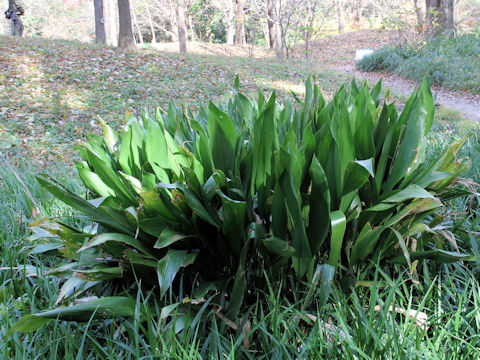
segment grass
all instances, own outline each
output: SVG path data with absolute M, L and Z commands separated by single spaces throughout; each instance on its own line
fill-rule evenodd
M 305 294 L 298 294 L 296 299 L 280 299 L 271 288 L 257 290 L 267 293 L 267 302 L 257 302 L 244 315 L 245 322 L 235 331 L 205 303 L 202 312 L 205 321 L 192 323 L 176 333 L 181 324 L 170 324 L 162 314 L 163 304 L 147 307 L 147 300 L 140 296 L 136 305 L 146 311 L 146 319 L 120 319 L 82 323 L 52 322 L 34 333 L 11 332 L 11 328 L 22 315 L 51 308 L 61 285 L 56 278 L 36 276 L 28 265 L 34 264 L 45 271 L 54 265 L 49 258 L 27 253 L 31 245 L 27 224 L 41 216 L 58 217 L 69 224 L 81 221 L 64 205 L 56 201 L 38 185 L 34 177 L 39 163 L 25 163 L 18 159 L 26 154 L 44 162 L 43 168 L 76 192 L 82 194 L 85 190 L 71 175 L 70 160 L 73 156 L 72 145 L 87 131 L 97 131 L 90 123 L 96 113 L 118 126 L 122 123 L 117 116 L 132 99 L 137 111 L 144 107 L 165 106 L 171 96 L 181 103 L 187 99 L 197 103 L 211 96 L 218 98 L 228 91 L 234 73 L 240 72 L 244 85 L 252 91 L 278 89 L 286 96 L 288 89 L 301 84 L 310 68 L 292 70 L 292 63 L 278 63 L 251 59 L 145 53 L 135 56 L 114 50 L 55 41 L 55 51 L 50 41 L 35 40 L 35 47 L 24 41 L 16 42 L 0 37 L 0 47 L 10 47 L 26 71 L 16 70 L 14 77 L 4 68 L 1 73 L 0 136 L 2 149 L 8 152 L 14 164 L 8 163 L 5 156 L 0 162 L 0 336 L 0 359 L 203 359 L 207 358 L 284 359 L 338 358 L 357 359 L 472 359 L 480 352 L 480 303 L 479 264 L 438 265 L 426 262 L 418 264 L 416 273 L 407 275 L 401 267 L 376 268 L 376 281 L 367 286 L 336 284 L 327 305 L 322 307 L 314 301 L 307 312 L 300 311 L 298 306 Z M 461 153 L 473 159 L 480 158 L 480 141 L 477 128 L 467 121 L 454 122 L 458 114 L 443 110 L 437 118 L 428 151 L 435 153 L 467 132 L 477 131 L 467 142 Z M 451 209 L 460 213 L 458 221 L 467 221 L 470 231 L 469 242 L 456 244 L 480 257 L 478 196 L 451 204 Z M 415 319 L 390 310 L 390 306 L 405 310 L 413 309 L 428 314 L 428 330 L 415 325 Z M 317 73 L 327 95 L 345 79 L 329 73 Z M 480 183 L 480 167 L 476 160 L 465 175 Z M 102 64 L 102 70 L 95 71 L 95 64 Z
M 378 50 L 372 55 L 363 59 L 356 66 L 365 71 L 384 71 L 395 72 L 409 79 L 420 81 L 424 76 L 428 75 L 432 83 L 453 90 L 468 91 L 475 94 L 480 93 L 480 86 L 478 80 L 480 76 L 480 59 L 477 55 L 480 51 L 480 37 L 476 34 L 465 34 L 452 38 L 444 38 L 440 37 L 429 40 L 417 46 L 401 47 L 388 46 Z
M 148 310 L 145 320 L 127 319 L 89 322 L 85 324 L 54 322 L 33 333 L 9 333 L 10 329 L 22 314 L 38 311 L 51 307 L 58 293 L 59 283 L 55 278 L 24 276 L 24 270 L 13 270 L 17 265 L 30 264 L 46 268 L 52 266 L 46 259 L 35 255 L 26 255 L 26 250 L 30 245 L 27 239 L 28 231 L 25 225 L 37 216 L 26 190 L 34 197 L 40 212 L 47 216 L 61 216 L 66 221 L 74 221 L 69 216 L 69 210 L 55 201 L 39 187 L 28 168 L 13 170 L 4 162 L 0 168 L 1 259 L 0 284 L 0 335 L 4 341 L 0 342 L 0 357 L 6 359 L 188 359 L 223 358 L 276 359 L 346 358 L 351 359 L 473 359 L 480 350 L 480 316 L 477 310 L 480 305 L 479 267 L 468 267 L 462 264 L 444 265 L 436 269 L 434 264 L 419 264 L 416 283 L 399 268 L 376 270 L 376 281 L 369 287 L 355 286 L 346 291 L 338 283 L 326 307 L 317 307 L 314 302 L 310 308 L 318 311 L 308 313 L 299 311 L 299 304 L 305 295 L 299 294 L 296 300 L 279 299 L 271 288 L 260 290 L 266 292 L 267 302 L 258 302 L 244 315 L 249 324 L 234 332 L 207 305 L 203 310 L 206 321 L 196 323 L 175 335 L 174 326 L 161 317 L 162 303 L 153 308 L 145 306 L 147 300 L 139 297 L 138 306 Z M 428 330 L 415 325 L 415 319 L 390 311 L 390 306 L 406 310 L 414 309 L 428 314 Z M 472 217 L 472 230 L 477 232 L 480 228 L 478 219 Z M 81 186 L 64 178 L 71 188 L 81 192 Z M 478 238 L 470 246 L 479 248 Z M 245 333 L 249 335 L 249 343 L 245 343 Z M 18 181 L 15 172 L 22 180 L 23 184 Z

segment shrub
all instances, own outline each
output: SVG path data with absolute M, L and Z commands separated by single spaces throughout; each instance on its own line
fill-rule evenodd
M 412 54 L 411 50 L 404 49 L 397 47 L 387 47 L 379 49 L 372 54 L 363 58 L 357 64 L 358 68 L 364 71 L 385 71 L 393 72 L 400 67 L 400 65 L 408 59 Z
M 442 200 L 464 194 L 456 185 L 456 179 L 468 166 L 468 160 L 455 158 L 464 140 L 454 144 L 428 165 L 424 166 L 426 138 L 433 120 L 433 101 L 427 79 L 411 96 L 399 116 L 394 104 L 380 104 L 381 82 L 370 91 L 366 84 L 343 86 L 329 103 L 325 103 L 317 86 L 308 78 L 303 102 L 295 96 L 295 103 L 276 104 L 274 92 L 268 100 L 260 93 L 257 102 L 239 93 L 237 78 L 233 94 L 226 105 L 217 106 L 212 103 L 195 113 L 180 110 L 172 102 L 167 111 L 153 117 L 145 113 L 138 120 L 128 112 L 123 132 L 119 135 L 103 122 L 104 136 L 90 135 L 78 149 L 82 160 L 77 163 L 78 175 L 88 189 L 87 198 L 79 197 L 48 176 L 37 177 L 41 184 L 57 198 L 70 205 L 92 221 L 92 227 L 77 229 L 52 219 L 43 219 L 31 225 L 34 240 L 42 242 L 33 248 L 35 253 L 52 253 L 66 260 L 64 264 L 53 268 L 46 274 L 66 277 L 57 302 L 66 302 L 87 290 L 103 297 L 81 304 L 27 316 L 20 320 L 15 329 L 32 330 L 50 319 L 87 320 L 91 317 L 140 316 L 134 297 L 136 290 L 153 291 L 157 300 L 166 301 L 162 316 L 171 316 L 175 325 L 191 323 L 195 312 L 213 305 L 217 313 L 234 320 L 239 316 L 240 309 L 256 302 L 260 295 L 255 289 L 265 289 L 270 282 L 279 295 L 297 299 L 297 291 L 305 291 L 301 307 L 307 307 L 313 295 L 326 301 L 333 276 L 365 278 L 373 259 L 382 263 L 409 263 L 426 258 L 442 262 L 449 262 L 472 257 L 448 251 L 435 227 L 447 217 L 442 211 Z
M 385 47 L 376 51 L 370 56 L 364 58 L 356 64 L 359 69 L 366 71 L 385 71 L 394 72 L 412 80 L 419 81 L 427 75 L 433 83 L 454 90 L 465 90 L 480 94 L 480 86 L 478 80 L 480 76 L 480 37 L 475 34 L 465 34 L 454 38 L 438 37 L 427 41 L 416 48 Z

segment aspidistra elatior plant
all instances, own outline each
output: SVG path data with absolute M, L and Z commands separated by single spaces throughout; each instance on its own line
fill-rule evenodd
M 58 302 L 67 301 L 88 289 L 93 291 L 106 281 L 116 285 L 108 296 L 88 303 L 33 315 L 38 319 L 53 318 L 75 319 L 75 308 L 83 316 L 94 313 L 96 317 L 114 317 L 116 304 L 123 301 L 122 315 L 134 314 L 134 303 L 127 295 L 140 279 L 144 289 L 155 289 L 160 299 L 170 291 L 178 295 L 180 286 L 198 291 L 187 295 L 201 297 L 211 290 L 217 296 L 212 302 L 221 303 L 228 317 L 235 320 L 242 305 L 249 304 L 245 297 L 264 285 L 265 276 L 282 285 L 286 276 L 304 282 L 317 284 L 321 275 L 327 284 L 336 276 L 352 272 L 370 261 L 410 263 L 425 258 L 447 262 L 470 257 L 450 251 L 432 233 L 441 220 L 442 200 L 461 193 L 456 187 L 457 178 L 468 166 L 468 161 L 456 157 L 464 140 L 454 144 L 437 159 L 425 159 L 426 137 L 432 125 L 434 104 L 427 79 L 411 96 L 400 114 L 393 103 L 380 102 L 381 82 L 370 90 L 366 83 L 359 87 L 354 83 L 341 87 L 327 104 L 316 85 L 308 78 L 303 102 L 296 96 L 285 104 L 278 104 L 274 93 L 267 99 L 261 94 L 254 100 L 240 94 L 238 77 L 228 103 L 216 105 L 211 102 L 197 112 L 181 110 L 172 102 L 166 111 L 158 111 L 154 117 L 145 112 L 137 120 L 128 111 L 122 133 L 117 133 L 102 121 L 103 137 L 91 134 L 78 149 L 82 160 L 76 164 L 78 175 L 87 188 L 86 198 L 73 193 L 51 178 L 42 175 L 37 179 L 51 193 L 91 220 L 92 226 L 79 230 L 53 219 L 43 219 L 31 225 L 36 246 L 34 252 L 50 252 L 65 258 L 67 263 L 52 269 L 46 274 L 66 277 Z M 34 317 L 27 317 L 17 328 L 30 329 Z

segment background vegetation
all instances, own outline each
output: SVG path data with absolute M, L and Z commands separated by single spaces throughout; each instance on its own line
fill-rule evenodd
M 397 73 L 408 79 L 419 81 L 425 76 L 429 76 L 433 83 L 452 90 L 458 90 L 469 91 L 473 93 L 480 93 L 480 87 L 478 81 L 480 74 L 480 60 L 478 56 L 480 52 L 480 34 L 465 34 L 453 38 L 441 37 L 429 40 L 417 45 L 411 45 L 381 48 L 372 55 L 364 58 L 358 64 L 358 68 L 365 71 L 385 71 Z

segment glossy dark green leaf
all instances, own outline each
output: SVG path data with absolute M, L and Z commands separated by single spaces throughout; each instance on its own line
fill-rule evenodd
M 181 267 L 187 266 L 193 263 L 197 255 L 196 253 L 189 253 L 185 250 L 169 250 L 166 254 L 162 259 L 158 261 L 157 273 L 161 296 L 163 297 L 168 289 L 170 288 L 177 273 Z
M 227 173 L 234 170 L 234 157 L 236 142 L 236 132 L 232 121 L 229 116 L 216 107 L 213 103 L 210 103 L 208 110 L 208 121 L 207 126 L 210 139 L 211 152 L 215 168 L 217 168 Z
M 295 249 L 291 246 L 284 240 L 274 237 L 270 237 L 262 240 L 263 244 L 267 249 L 268 251 L 281 257 L 288 257 L 294 254 L 295 253 Z
M 23 316 L 12 328 L 11 331 L 34 331 L 50 321 L 57 319 L 61 320 L 85 322 L 92 318 L 99 319 L 118 317 L 133 317 L 135 313 L 135 300 L 131 298 L 116 296 L 111 297 L 107 297 L 91 300 L 87 302 L 66 307 L 63 307 L 35 314 Z
M 325 240 L 329 230 L 330 226 L 329 214 L 330 210 L 330 193 L 326 176 L 320 164 L 315 155 L 314 154 L 311 164 L 309 172 L 312 181 L 311 188 L 310 202 L 309 221 L 309 225 L 307 231 L 311 250 L 314 255 L 317 253 Z
M 331 229 L 331 239 L 330 252 L 328 260 L 328 264 L 334 267 L 337 267 L 340 259 L 340 255 L 344 237 L 346 228 L 346 220 L 345 215 L 340 211 L 338 210 L 330 213 Z

